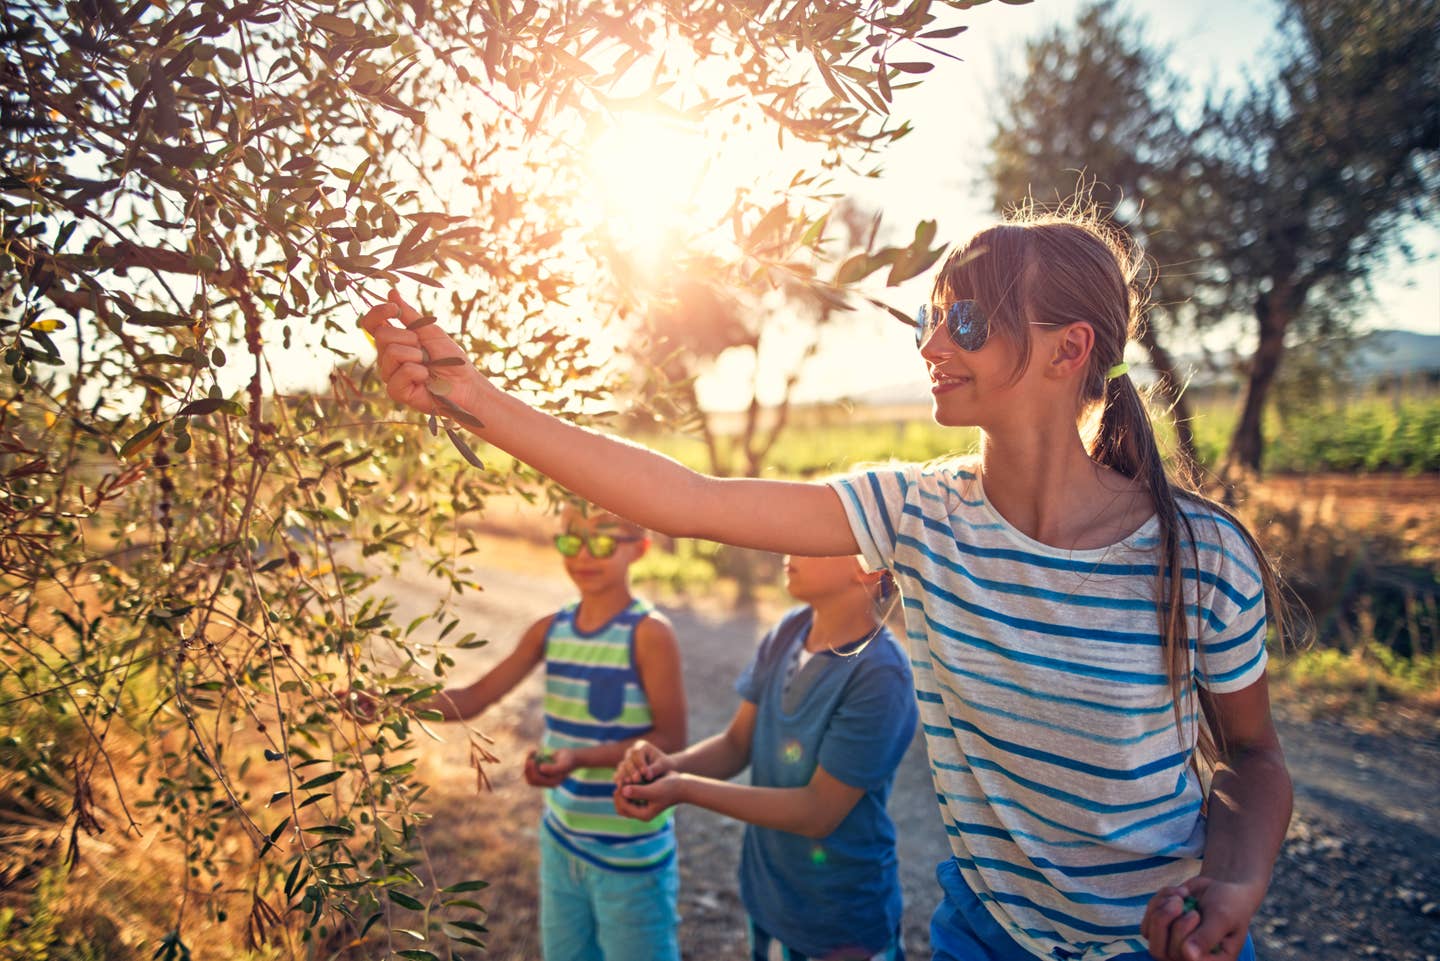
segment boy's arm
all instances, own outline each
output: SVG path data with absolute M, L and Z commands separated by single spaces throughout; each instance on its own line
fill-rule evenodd
M 549 776 L 558 765 L 568 770 L 584 767 L 615 767 L 619 765 L 629 747 L 644 739 L 667 753 L 682 750 L 687 742 L 687 711 L 678 644 L 672 629 L 666 621 L 652 614 L 639 622 L 635 630 L 635 658 L 641 686 L 645 692 L 652 717 L 651 729 L 634 738 L 555 752 L 555 764 L 542 764 L 543 772 Z
M 747 479 L 722 479 L 703 475 L 643 447 L 572 425 L 533 408 L 489 383 L 437 323 L 421 324 L 421 315 L 392 292 L 391 300 L 368 311 L 360 322 L 376 343 L 378 368 L 392 399 L 422 412 L 453 416 L 484 440 L 513 455 L 594 504 L 655 531 L 786 553 L 822 556 L 853 554 L 859 549 L 837 494 L 825 484 Z M 463 364 L 431 366 L 436 360 L 466 360 Z
M 553 619 L 551 615 L 532 624 L 524 633 L 514 649 L 502 661 L 473 683 L 464 687 L 447 689 L 420 703 L 416 709 L 438 710 L 446 721 L 465 720 L 475 716 L 505 696 L 515 687 L 543 660 L 545 639 Z
M 704 778 L 727 780 L 737 775 L 749 765 L 757 707 L 753 702 L 742 700 L 726 730 L 671 756 L 671 770 Z
M 632 742 L 616 771 L 615 781 L 618 786 L 650 783 L 670 773 L 681 773 L 726 780 L 741 772 L 749 764 L 756 712 L 755 703 L 742 701 L 726 730 L 676 753 L 667 753 L 643 740 Z M 621 814 L 628 813 L 622 805 L 616 805 Z
M 864 794 L 864 789 L 850 786 L 832 776 L 818 765 L 808 784 L 798 788 L 758 787 L 689 774 L 675 773 L 647 785 L 630 784 L 619 789 L 617 808 L 629 816 L 652 818 L 669 806 L 679 803 L 692 804 L 753 825 L 816 839 L 826 837 L 836 829 Z M 649 802 L 641 807 L 630 807 L 637 801 Z
M 1251 919 L 1263 899 L 1291 817 L 1294 791 L 1270 713 L 1267 678 L 1263 676 L 1244 690 L 1226 694 L 1201 692 L 1201 702 L 1220 753 L 1207 804 L 1207 839 L 1200 875 L 1176 887 L 1163 889 L 1151 900 L 1143 926 L 1153 956 L 1173 961 L 1234 960 L 1243 946 Z M 1186 899 L 1193 899 L 1193 911 L 1186 909 Z

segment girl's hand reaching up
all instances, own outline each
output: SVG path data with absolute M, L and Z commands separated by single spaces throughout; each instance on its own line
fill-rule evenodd
M 460 347 L 434 323 L 434 318 L 422 315 L 395 291 L 391 291 L 387 302 L 377 305 L 364 314 L 358 323 L 374 341 L 377 352 L 377 368 L 392 399 L 423 413 L 449 417 L 472 429 L 484 428 L 478 413 L 488 395 L 499 393 L 479 372 Z

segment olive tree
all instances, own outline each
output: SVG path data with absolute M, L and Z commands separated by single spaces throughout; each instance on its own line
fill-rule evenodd
M 834 199 L 824 171 L 857 164 L 910 129 L 890 114 L 898 90 L 926 72 L 960 29 L 938 15 L 969 2 L 747 3 L 677 0 L 568 4 L 490 0 L 475 4 L 17 0 L 0 11 L 0 327 L 7 377 L 0 403 L 0 702 L 0 797 L 7 824 L 0 883 L 41 897 L 57 860 L 92 856 L 85 835 L 161 837 L 174 856 L 174 902 L 150 906 L 159 925 L 145 949 L 156 958 L 186 958 L 198 930 L 226 931 L 255 949 L 294 955 L 350 949 L 424 959 L 483 940 L 477 879 L 436 891 L 415 852 L 425 787 L 414 778 L 415 736 L 432 717 L 415 710 L 461 647 L 483 643 L 440 604 L 429 617 L 400 621 L 380 577 L 409 558 L 457 593 L 474 587 L 462 518 L 496 492 L 536 485 L 523 469 L 467 446 L 454 419 L 424 423 L 380 401 L 353 318 L 397 285 L 455 333 L 493 378 L 572 419 L 597 417 L 611 375 L 590 342 L 609 317 L 662 308 L 674 285 L 639 276 L 588 208 L 584 164 L 595 132 L 629 111 L 745 126 L 800 149 L 770 185 L 756 185 L 677 239 L 667 271 L 746 298 L 777 289 L 843 310 L 856 280 L 886 264 L 920 263 L 925 247 L 849 251 L 816 229 Z M 53 905 L 0 923 L 0 936 L 37 953 L 57 937 Z M 382 695 L 382 717 L 366 726 L 345 713 L 336 694 L 354 687 Z

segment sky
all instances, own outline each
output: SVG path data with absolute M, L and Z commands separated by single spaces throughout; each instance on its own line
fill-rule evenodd
M 989 189 L 975 181 L 985 162 L 993 119 L 989 112 L 1002 70 L 1020 64 L 1025 40 L 1073 23 L 1085 0 L 1039 0 L 1022 6 L 992 0 L 968 11 L 945 13 L 945 25 L 965 23 L 970 30 L 945 44 L 961 61 L 942 58 L 917 87 L 897 93 L 893 115 L 912 120 L 914 131 L 883 151 L 881 177 L 846 183 L 865 207 L 882 211 L 890 243 L 906 244 L 917 221 L 936 219 L 941 243 L 959 242 L 992 221 Z M 693 201 L 697 185 L 725 210 L 735 185 L 765 180 L 774 138 L 730 140 L 713 130 L 674 140 L 662 129 L 631 129 L 613 140 L 631 149 L 611 151 L 603 140 L 587 147 L 598 198 L 611 193 L 612 207 L 596 214 L 640 247 L 652 247 L 654 269 L 663 269 L 667 246 L 687 192 Z M 1266 76 L 1266 47 L 1275 42 L 1275 0 L 1208 0 L 1203 5 L 1164 0 L 1126 0 L 1124 7 L 1144 25 L 1150 43 L 1170 49 L 1170 66 L 1187 77 L 1196 92 L 1234 87 L 1247 75 Z M 817 355 L 804 364 L 794 399 L 804 402 L 896 392 L 908 386 L 923 398 L 926 375 L 909 331 L 880 309 L 861 309 L 826 330 Z M 1411 264 L 1397 256 L 1375 273 L 1378 299 L 1362 326 L 1440 334 L 1440 224 L 1411 229 L 1406 237 L 1423 256 Z M 757 374 L 748 352 L 731 352 L 697 383 L 702 407 L 731 411 L 748 405 L 753 382 L 765 404 L 779 401 L 785 379 L 810 338 L 803 325 L 767 324 L 765 360 Z M 277 387 L 319 386 L 312 348 L 298 328 L 296 348 L 277 367 Z M 870 291 L 909 313 L 928 297 L 928 274 L 897 288 Z M 1245 346 L 1243 332 L 1218 332 L 1214 346 Z M 597 349 L 618 347 L 598 331 Z M 785 158 L 786 177 L 798 162 Z M 1143 358 L 1132 347 L 1131 362 Z
M 938 220 L 940 241 L 960 241 L 992 220 L 989 192 L 972 181 L 985 156 L 992 120 L 987 108 L 1001 68 L 1018 64 L 1024 40 L 1074 22 L 1082 0 L 1040 0 L 1022 7 L 993 1 L 954 17 L 971 28 L 948 45 L 964 62 L 942 60 L 920 85 L 897 99 L 896 114 L 913 118 L 916 130 L 886 151 L 881 179 L 860 183 L 857 193 L 866 205 L 882 209 L 886 224 L 899 231 L 925 218 Z M 1247 74 L 1264 75 L 1266 46 L 1274 42 L 1276 5 L 1268 0 L 1210 0 L 1200 5 L 1170 0 L 1129 0 L 1126 8 L 1143 22 L 1152 43 L 1170 48 L 1172 67 L 1187 76 L 1195 89 L 1233 87 Z M 925 376 L 908 331 L 886 315 L 856 316 L 841 329 L 830 331 L 796 387 L 798 400 L 822 400 L 920 381 Z M 1396 328 L 1440 335 L 1440 228 L 1433 224 L 1412 229 L 1407 237 L 1427 257 L 1411 264 L 1398 257 L 1377 273 L 1377 305 L 1363 323 L 1368 329 Z M 700 383 L 702 403 L 713 408 L 741 407 L 751 371 L 741 358 L 731 358 Z M 906 309 L 925 300 L 928 276 L 883 293 L 886 301 Z M 761 372 L 762 399 L 776 400 L 787 351 L 775 370 Z

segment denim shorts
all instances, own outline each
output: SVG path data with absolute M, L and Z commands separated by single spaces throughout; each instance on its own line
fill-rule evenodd
M 991 915 L 989 911 L 962 881 L 952 860 L 948 859 L 937 866 L 937 878 L 941 879 L 945 893 L 932 916 L 930 927 L 933 961 L 1037 961 L 1037 957 L 1016 943 Z M 1236 961 L 1257 961 L 1252 938 L 1248 937 Z M 1109 961 L 1154 961 L 1148 952 L 1136 952 L 1115 957 Z
M 678 863 L 674 857 L 656 869 L 639 871 L 612 870 L 587 861 L 564 849 L 542 824 L 540 831 L 540 926 L 544 961 L 679 961 L 677 898 L 679 886 Z

